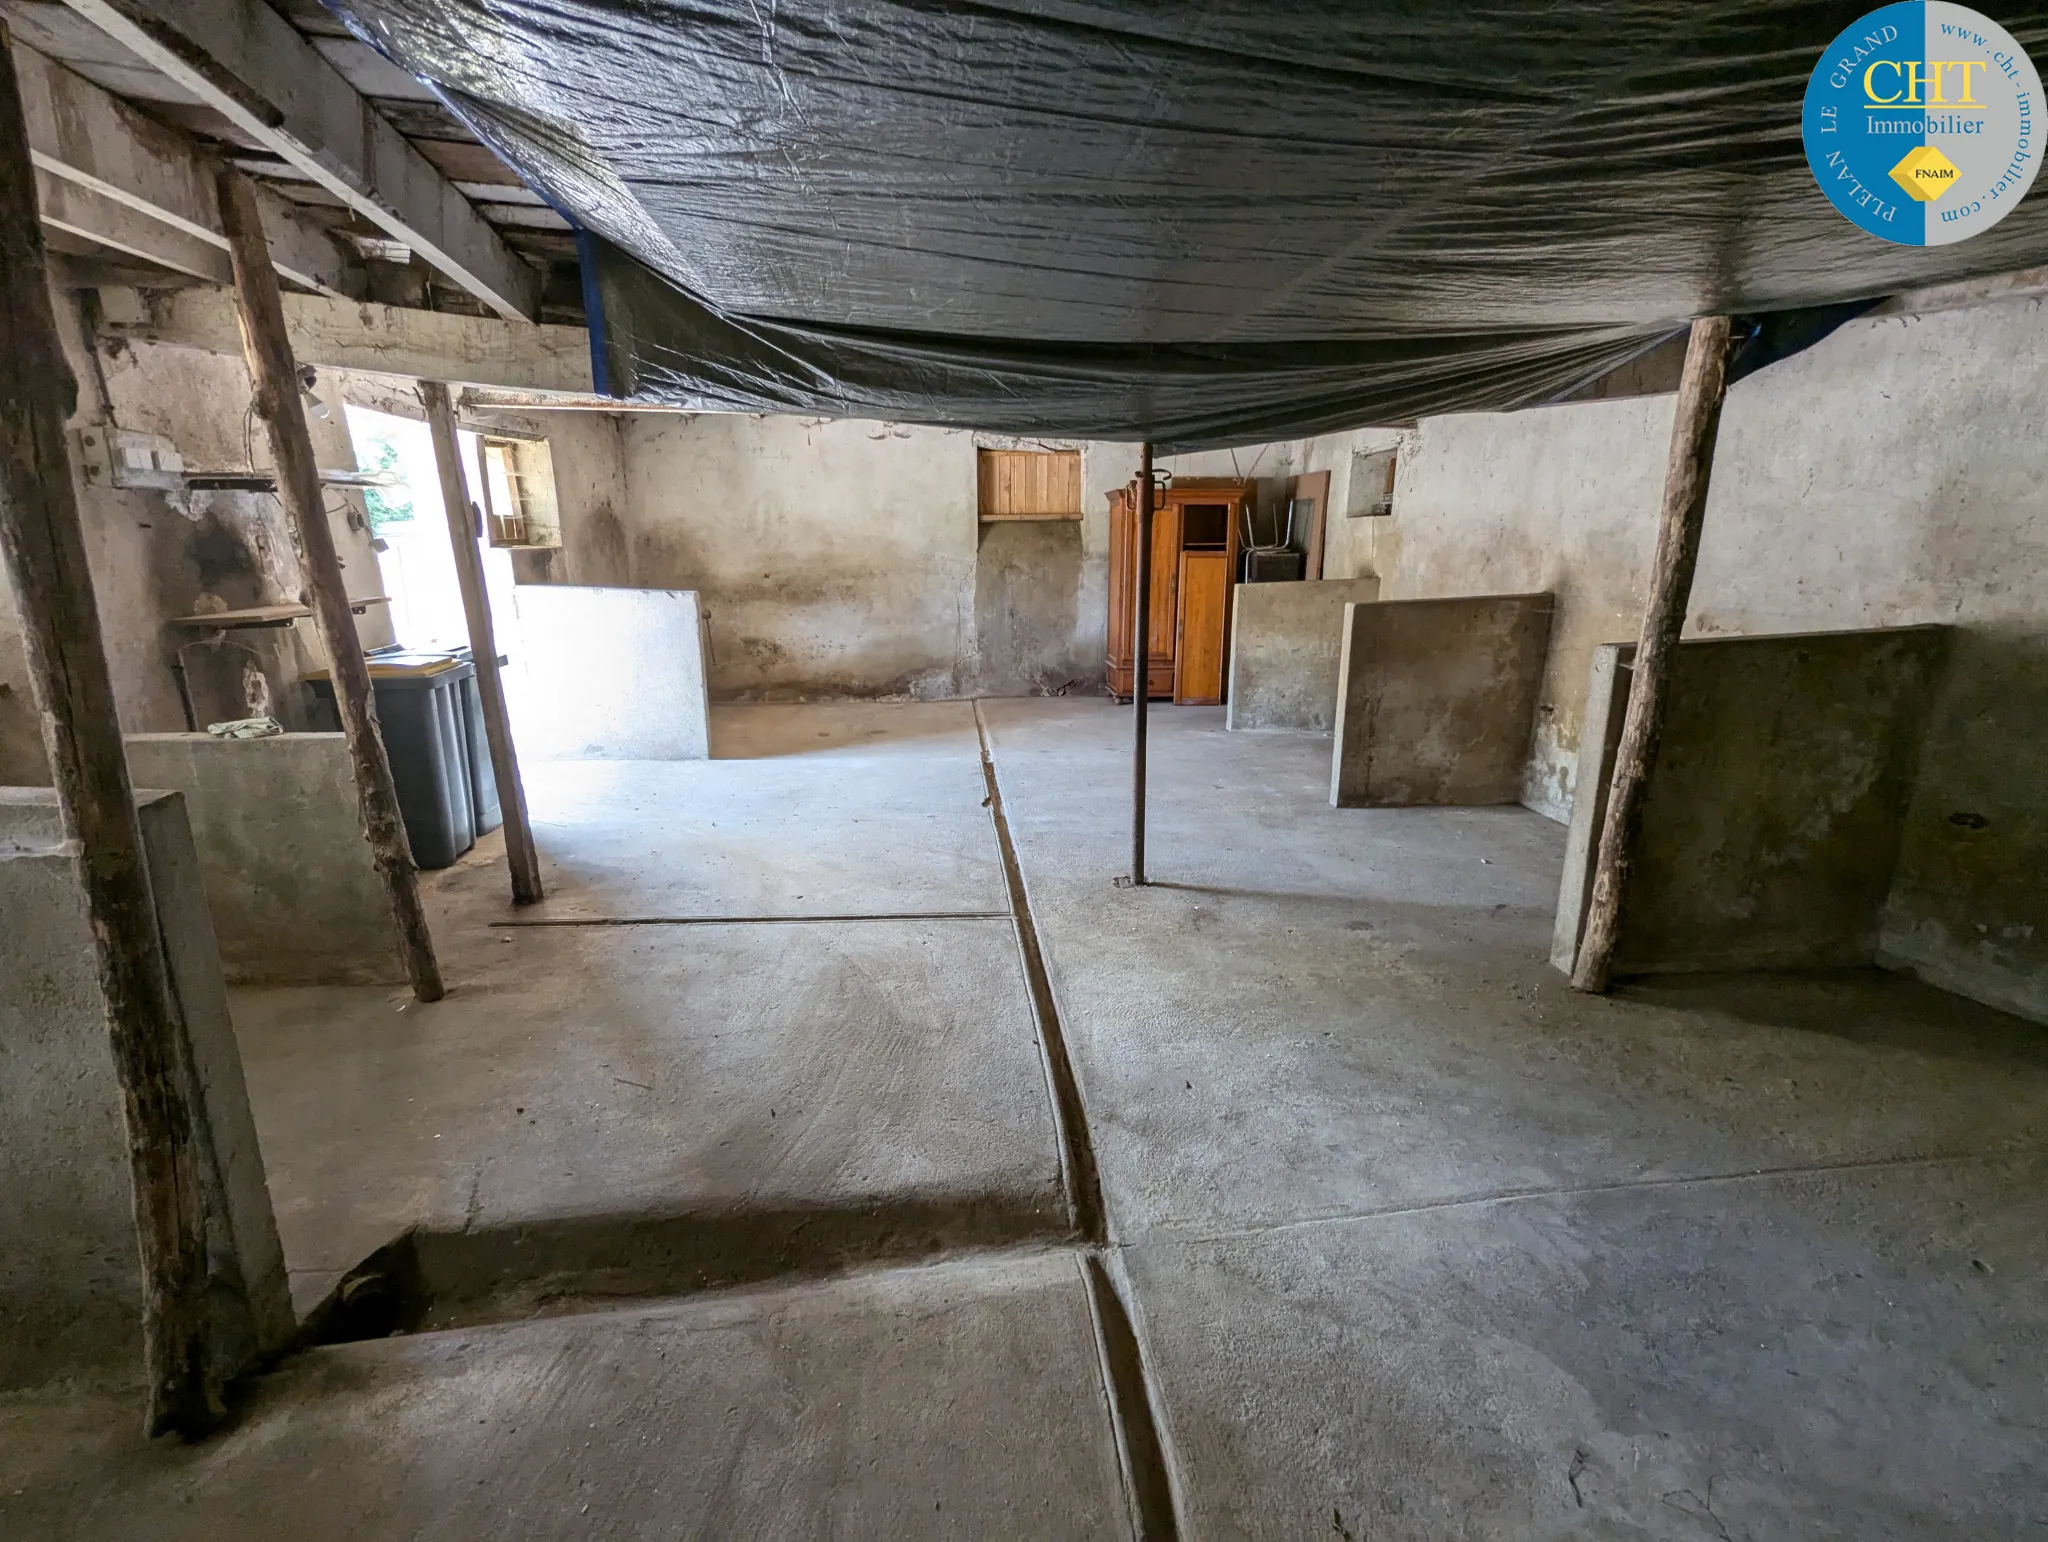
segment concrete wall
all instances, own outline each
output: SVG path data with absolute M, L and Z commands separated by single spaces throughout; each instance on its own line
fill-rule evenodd
M 169 666 L 175 646 L 208 634 L 164 628 L 166 617 L 193 613 L 208 594 L 230 607 L 295 601 L 301 586 L 293 544 L 281 510 L 268 495 L 209 493 L 184 498 L 87 484 L 74 473 L 119 710 L 127 731 L 174 731 L 186 726 Z M 190 469 L 241 469 L 270 467 L 264 433 L 248 426 L 249 378 L 241 360 L 196 350 L 105 339 L 88 348 L 85 312 L 77 295 L 57 294 L 57 319 L 78 389 L 72 426 L 118 427 L 166 435 L 176 443 Z M 191 647 L 186 653 L 201 722 L 271 710 L 292 726 L 304 726 L 297 676 L 320 659 L 309 625 L 235 634 L 220 648 Z M 0 584 L 0 783 L 42 783 L 47 776 L 11 592 Z M 358 498 L 330 491 L 330 520 L 350 594 L 378 595 L 383 589 Z M 329 415 L 309 417 L 317 457 L 323 466 L 354 467 L 335 382 L 323 378 L 316 389 Z M 390 641 L 387 620 L 373 608 L 358 623 L 367 645 Z
M 1687 635 L 1718 636 L 1943 623 L 1959 627 L 1908 824 L 1884 943 L 1887 955 L 1984 998 L 2038 1012 L 2048 996 L 2048 794 L 2048 495 L 2038 426 L 2048 417 L 2048 377 L 2034 364 L 2048 345 L 2048 310 L 2024 298 L 1925 315 L 1866 318 L 1733 388 L 1724 415 Z M 1595 644 L 1635 638 L 1675 399 L 1660 395 L 1506 414 L 1425 418 L 1401 459 L 1392 519 L 1377 520 L 1371 559 L 1386 598 L 1546 588 L 1558 595 L 1557 627 L 1522 797 L 1534 809 L 1564 819 L 1572 803 L 1587 670 Z
M 390 909 L 361 825 L 358 798 L 344 737 L 337 733 L 297 733 L 264 739 L 227 740 L 183 733 L 130 736 L 127 753 L 134 785 L 182 791 L 225 973 L 234 983 L 288 985 L 405 982 Z
M 709 758 L 709 726 L 703 620 L 698 596 L 688 591 L 549 585 L 520 585 L 515 591 L 517 637 L 514 668 L 507 672 L 508 706 L 519 753 L 533 759 L 693 760 Z
M 976 448 L 1039 447 L 1035 442 L 882 423 L 732 415 L 626 414 L 594 427 L 589 415 L 557 413 L 525 418 L 549 437 L 563 502 L 564 546 L 559 553 L 519 553 L 515 567 L 522 583 L 571 583 L 696 591 L 704 604 L 713 695 L 724 700 L 794 700 L 870 696 L 921 698 L 1100 691 L 1106 646 L 1108 494 L 1135 470 L 1135 449 L 1121 445 L 1073 445 L 1083 456 L 1083 517 L 1076 521 L 980 523 L 976 512 Z
M 626 414 L 614 420 L 560 412 L 521 418 L 518 429 L 549 437 L 565 509 L 562 551 L 517 554 L 519 580 L 695 590 L 704 602 L 716 700 L 790 700 L 869 696 L 928 698 L 1102 691 L 1106 638 L 1108 494 L 1135 474 L 1134 445 L 1038 442 L 884 423 L 734 415 Z M 1258 481 L 1267 519 L 1281 506 L 1290 476 L 1334 461 L 1329 542 L 1338 578 L 1370 572 L 1359 521 L 1344 521 L 1352 448 L 1390 445 L 1399 435 L 1372 429 L 1323 439 L 1164 458 L 1161 466 L 1181 476 L 1246 476 Z M 1082 520 L 979 524 L 976 509 L 976 448 L 1079 448 L 1084 463 Z
M 5 788 L 0 793 L 0 1012 L 0 1237 L 0 1390 L 78 1374 L 131 1382 L 141 1374 L 141 1290 L 126 1135 L 77 861 L 61 842 L 53 795 L 42 789 Z M 187 1092 L 195 1108 L 214 1312 L 216 1370 L 231 1375 L 286 1344 L 294 1326 L 285 1271 L 181 795 L 157 792 L 138 794 L 138 808 L 182 1032 Z
M 511 554 L 514 577 L 521 584 L 627 585 L 632 581 L 629 544 L 626 529 L 628 505 L 623 419 L 620 415 L 573 411 L 538 414 L 486 414 L 473 419 L 478 427 L 547 440 L 553 465 L 564 542 L 559 549 L 515 550 Z M 464 427 L 473 420 L 465 414 Z
M 1487 805 L 1516 802 L 1551 623 L 1552 597 L 1536 594 L 1345 605 L 1329 800 L 1334 806 Z
M 1847 967 L 1875 963 L 1922 748 L 1951 637 L 1943 627 L 1687 641 L 1675 654 L 1663 739 L 1648 787 L 1636 858 L 1618 924 L 1614 970 L 1626 974 L 1742 969 Z M 1553 961 L 1569 972 L 1598 844 L 1597 800 L 1588 796 L 1575 807 Z M 1617 723 L 1626 706 L 1630 671 L 1595 666 L 1585 720 L 1593 734 Z
M 1329 734 L 1335 724 L 1346 606 L 1377 599 L 1376 577 L 1294 583 L 1239 584 L 1235 587 L 1225 723 L 1230 730 L 1279 729 Z
M 1980 625 L 1959 629 L 1922 753 L 1920 773 L 1905 824 L 1896 879 L 1886 907 L 1879 952 L 1881 962 L 1911 969 L 1936 985 L 2048 1023 L 2048 631 L 2020 626 Z

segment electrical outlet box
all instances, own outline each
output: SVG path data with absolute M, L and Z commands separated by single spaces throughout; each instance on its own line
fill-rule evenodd
M 182 490 L 184 483 L 184 462 L 173 441 L 165 436 L 90 424 L 73 432 L 74 464 L 85 486 L 174 491 Z

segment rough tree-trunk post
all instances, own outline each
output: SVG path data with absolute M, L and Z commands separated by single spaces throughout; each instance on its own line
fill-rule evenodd
M 1152 443 L 1146 440 L 1140 447 L 1135 528 L 1134 672 L 1132 857 L 1129 885 L 1144 887 L 1147 785 L 1147 740 L 1149 697 L 1149 634 L 1154 506 Z
M 536 904 L 544 894 L 509 723 L 479 542 L 482 533 L 466 493 L 460 461 L 459 443 L 449 389 L 441 382 L 421 382 L 477 679 L 488 745 L 502 811 L 504 836 L 514 904 Z
M 416 997 L 423 1002 L 439 1000 L 444 992 L 385 748 L 377 722 L 369 672 L 356 631 L 326 513 L 277 283 L 250 183 L 241 173 L 224 167 L 217 180 L 223 227 L 228 240 L 244 346 L 255 388 L 257 413 L 265 422 L 276 471 L 278 495 L 297 536 L 310 609 L 321 641 L 330 659 L 336 703 L 352 761 L 366 835 L 393 911 L 401 953 Z
M 49 292 L 30 152 L 7 29 L 0 24 L 0 361 L 0 549 L 11 579 L 65 838 L 76 847 L 122 1101 L 142 1278 L 149 1433 L 203 1434 L 221 1411 L 208 1382 L 207 1261 L 199 1162 L 172 999 L 65 442 L 76 387 L 63 358 Z
M 1685 622 L 1698 554 L 1720 416 L 1725 395 L 1731 331 L 1728 317 L 1699 318 L 1692 324 L 1675 415 L 1650 584 L 1598 850 L 1593 888 L 1572 977 L 1575 988 L 1595 993 L 1607 990 L 1622 904 L 1634 858 L 1648 784 L 1661 739 L 1673 659 Z

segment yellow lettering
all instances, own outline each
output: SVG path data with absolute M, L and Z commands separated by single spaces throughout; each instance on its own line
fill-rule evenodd
M 1973 94 L 1973 84 L 1969 71 L 1975 68 L 1989 68 L 1984 60 L 1963 60 L 1961 61 L 1947 61 L 1948 65 L 1960 68 L 1964 75 L 1963 94 L 1956 106 L 1978 106 Z
M 1905 62 L 1907 92 L 1902 105 L 1920 105 L 1920 94 L 1922 62 L 1918 60 L 1910 60 Z
M 1866 95 L 1873 103 L 1890 104 L 1900 101 L 1899 95 L 1895 94 L 1889 97 L 1878 95 L 1872 78 L 1878 68 L 1889 68 L 1896 74 L 1899 68 L 1897 62 L 1888 60 L 1878 60 L 1867 68 L 1864 79 Z

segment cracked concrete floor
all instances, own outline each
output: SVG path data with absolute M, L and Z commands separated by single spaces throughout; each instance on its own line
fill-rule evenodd
M 1128 712 L 1096 700 L 981 703 L 1005 807 L 1099 1164 L 1116 1278 L 1135 1324 L 1172 1507 L 1135 1505 L 1119 1396 L 1065 1218 L 1059 1136 L 1011 927 L 981 783 L 975 713 L 966 704 L 730 709 L 717 714 L 718 761 L 686 767 L 534 767 L 532 781 L 554 894 L 542 916 L 512 917 L 489 849 L 435 882 L 437 929 L 456 991 L 430 1009 L 381 990 L 241 993 L 235 1008 L 290 1263 L 303 1299 L 407 1226 L 454 1252 L 450 1277 L 524 1279 L 455 1328 L 313 1350 L 259 1381 L 237 1428 L 195 1450 L 138 1442 L 131 1400 L 110 1386 L 0 1401 L 0 1536 L 1118 1536 L 1171 1524 L 1190 1537 L 1770 1539 L 2048 1536 L 2048 1031 L 1881 974 L 1657 981 L 1597 1001 L 1573 995 L 1545 962 L 1562 831 L 1524 810 L 1329 810 L 1326 739 L 1223 733 L 1220 711 L 1156 709 L 1149 890 L 1112 889 L 1127 838 Z

